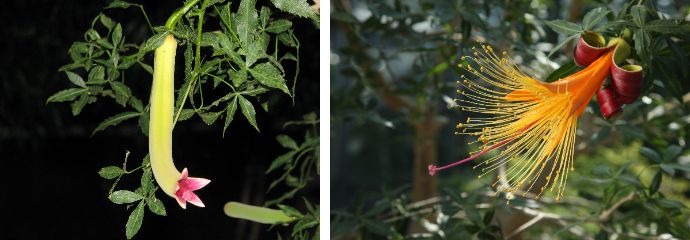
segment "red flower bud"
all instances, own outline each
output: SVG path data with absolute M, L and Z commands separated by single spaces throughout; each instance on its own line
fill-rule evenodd
M 606 44 L 605 38 L 601 34 L 594 32 L 590 32 L 588 31 L 581 34 L 581 35 L 574 51 L 574 60 L 577 65 L 582 66 L 587 66 L 596 60 L 600 56 L 606 52 L 608 48 L 605 44 Z
M 617 100 L 625 104 L 629 104 L 635 101 L 639 96 L 641 92 L 642 74 L 642 67 L 635 65 L 627 65 L 619 67 L 615 64 L 611 64 L 611 74 L 612 84 L 615 91 Z
M 605 119 L 609 119 L 614 117 L 622 112 L 621 105 L 616 98 L 614 90 L 612 85 L 609 85 L 604 88 L 598 91 L 597 96 L 598 103 L 600 107 L 601 112 Z

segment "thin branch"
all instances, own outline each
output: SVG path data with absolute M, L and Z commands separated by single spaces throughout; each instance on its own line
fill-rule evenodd
M 599 216 L 597 220 L 597 221 L 602 223 L 605 222 L 609 221 L 613 213 L 622 205 L 630 201 L 634 200 L 636 196 L 635 196 L 634 192 L 631 192 L 631 193 L 621 199 L 617 202 L 613 204 L 610 208 L 602 212 Z

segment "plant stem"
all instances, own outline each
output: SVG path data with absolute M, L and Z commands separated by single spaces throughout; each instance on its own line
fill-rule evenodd
M 192 0 L 188 2 L 187 2 L 184 6 L 175 11 L 168 19 L 166 22 L 166 28 L 173 31 L 177 23 L 180 19 L 185 13 L 199 2 L 199 0 Z

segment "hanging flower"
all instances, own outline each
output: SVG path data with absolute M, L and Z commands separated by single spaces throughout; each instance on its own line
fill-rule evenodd
M 461 110 L 475 114 L 458 124 L 456 134 L 466 134 L 477 138 L 474 142 L 482 146 L 467 158 L 442 167 L 430 165 L 428 170 L 431 176 L 437 171 L 470 161 L 491 151 L 500 148 L 499 152 L 474 168 L 482 166 L 480 177 L 510 162 L 505 176 L 499 176 L 494 185 L 505 179 L 510 185 L 497 191 L 512 192 L 525 186 L 529 192 L 542 177 L 546 183 L 539 191 L 538 198 L 549 185 L 551 191 L 557 188 L 556 199 L 561 199 L 568 172 L 574 170 L 573 159 L 575 139 L 578 119 L 591 99 L 600 89 L 613 68 L 619 68 L 615 62 L 621 62 L 629 53 L 629 45 L 622 39 L 616 38 L 605 44 L 603 36 L 595 33 L 587 32 L 582 35 L 575 53 L 576 62 L 587 67 L 576 73 L 552 83 L 537 80 L 524 73 L 510 61 L 507 52 L 497 55 L 491 46 L 481 44 L 481 50 L 473 47 L 475 66 L 469 65 L 460 66 L 477 78 L 468 78 L 462 75 L 458 91 L 463 97 L 455 100 L 459 102 Z M 616 111 L 620 108 L 615 91 L 609 93 L 608 103 Z M 636 94 L 623 90 L 625 100 L 638 98 Z M 623 73 L 620 82 L 625 84 L 630 77 Z

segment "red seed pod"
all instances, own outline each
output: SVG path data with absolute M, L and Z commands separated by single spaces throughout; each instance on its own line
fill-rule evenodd
M 612 85 L 609 85 L 602 89 L 597 92 L 597 98 L 600 109 L 605 119 L 609 119 L 614 117 L 622 112 L 621 105 L 616 98 Z
M 616 93 L 616 97 L 621 103 L 625 104 L 629 104 L 635 101 L 639 96 L 641 92 L 642 74 L 642 67 L 638 65 L 627 65 L 620 67 L 615 64 L 611 64 L 611 74 L 612 84 Z
M 605 38 L 601 34 L 594 32 L 587 31 L 582 33 L 574 51 L 574 59 L 575 63 L 579 66 L 587 66 L 596 60 L 600 56 L 606 52 L 608 48 L 605 46 L 606 42 Z

